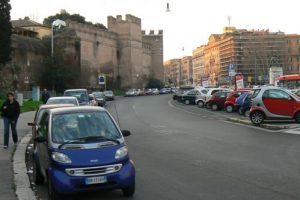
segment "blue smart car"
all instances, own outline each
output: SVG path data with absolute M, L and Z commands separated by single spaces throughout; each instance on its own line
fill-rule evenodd
M 82 192 L 95 191 L 113 189 L 121 189 L 124 196 L 133 196 L 135 191 L 135 168 L 133 162 L 129 159 L 128 149 L 123 138 L 130 135 L 130 131 L 121 131 L 112 117 L 105 109 L 98 107 L 83 106 L 81 107 L 70 107 L 50 109 L 45 111 L 41 117 L 39 124 L 35 124 L 37 128 L 37 134 L 34 139 L 36 143 L 34 151 L 34 156 L 33 173 L 36 184 L 40 184 L 46 181 L 48 185 L 49 197 L 50 200 L 59 199 L 62 194 L 72 194 Z

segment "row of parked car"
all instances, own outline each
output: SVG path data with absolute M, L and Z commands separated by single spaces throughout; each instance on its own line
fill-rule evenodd
M 271 86 L 265 86 L 267 87 L 251 88 L 247 88 L 236 90 L 232 90 L 228 88 L 224 88 L 182 87 L 178 92 L 173 95 L 173 99 L 188 105 L 191 104 L 195 104 L 201 108 L 207 108 L 213 110 L 213 111 L 225 109 L 226 112 L 230 113 L 235 111 L 242 115 L 248 116 L 253 124 L 258 125 L 262 123 L 267 119 L 278 119 L 282 120 L 289 119 L 294 119 L 295 121 L 300 123 L 300 96 L 300 90 L 290 91 L 283 88 Z
M 101 107 L 105 106 L 106 102 L 108 101 L 112 101 L 115 99 L 114 94 L 112 91 L 102 91 L 104 92 L 99 91 L 95 91 L 89 94 L 87 90 L 85 89 L 70 89 L 65 91 L 63 96 L 56 97 L 52 97 L 47 100 L 46 104 L 72 104 L 77 106 L 82 105 L 101 106 Z
M 106 109 L 96 106 L 90 106 L 95 97 L 107 98 L 103 97 L 105 93 L 93 92 L 93 96 L 88 94 L 87 89 L 73 89 L 71 90 L 66 90 L 63 97 L 56 97 L 50 98 L 46 104 L 40 106 L 32 122 L 27 124 L 32 127 L 33 149 L 33 180 L 35 184 L 40 185 L 46 183 L 48 188 L 48 200 L 54 200 L 63 199 L 64 195 L 75 194 L 81 192 L 89 192 L 105 190 L 120 189 L 125 197 L 130 197 L 134 195 L 135 191 L 135 167 L 133 163 L 129 158 L 128 149 L 124 139 L 132 133 L 126 130 L 121 131 L 116 122 Z M 114 99 L 111 95 L 107 99 Z
M 139 96 L 151 95 L 168 94 L 173 93 L 178 90 L 175 88 L 163 88 L 159 90 L 156 88 L 149 88 L 144 90 L 138 89 L 130 89 L 126 91 L 125 96 L 130 97 L 135 96 Z

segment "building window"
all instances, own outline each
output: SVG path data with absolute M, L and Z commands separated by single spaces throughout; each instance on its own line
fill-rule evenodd
M 291 49 L 292 48 L 288 47 L 288 53 L 291 53 Z

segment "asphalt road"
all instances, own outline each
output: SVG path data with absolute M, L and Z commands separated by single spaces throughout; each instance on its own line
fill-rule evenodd
M 145 200 L 203 200 L 242 200 L 273 200 L 300 199 L 300 135 L 296 135 L 280 133 L 273 133 L 241 125 L 226 122 L 221 118 L 216 118 L 213 114 L 203 111 L 196 115 L 175 109 L 168 104 L 172 96 L 154 96 L 127 98 L 120 99 L 108 105 L 108 110 L 113 114 L 123 130 L 131 130 L 132 136 L 126 138 L 131 157 L 136 164 L 137 174 L 136 180 L 137 184 L 136 193 L 132 199 Z M 93 200 L 100 199 L 124 199 L 120 190 L 102 193 L 77 195 L 70 199 L 77 199 Z M 46 199 L 46 186 L 38 187 L 38 193 L 41 199 Z

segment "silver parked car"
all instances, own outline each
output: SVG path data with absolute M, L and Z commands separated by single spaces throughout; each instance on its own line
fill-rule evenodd
M 79 106 L 79 103 L 77 98 L 76 97 L 68 96 L 63 96 L 61 97 L 52 97 L 47 100 L 46 104 L 72 104 L 76 106 Z

